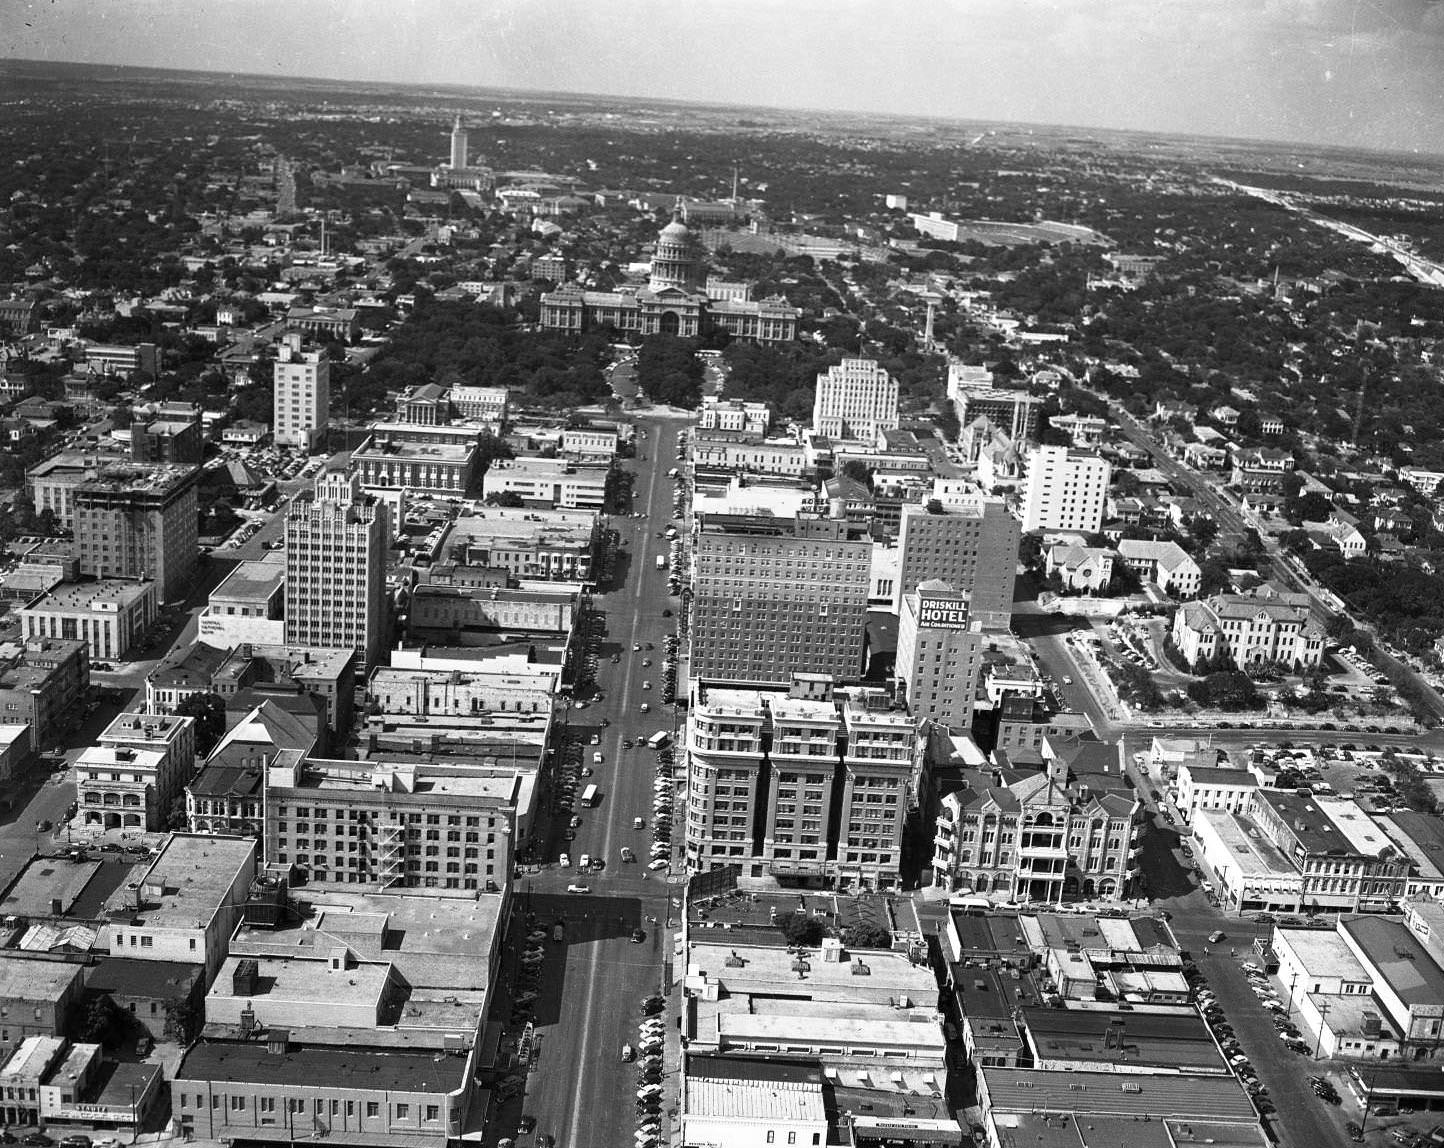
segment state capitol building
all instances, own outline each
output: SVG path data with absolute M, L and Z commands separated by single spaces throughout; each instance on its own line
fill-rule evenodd
M 718 328 L 726 330 L 733 338 L 759 342 L 784 342 L 796 339 L 799 311 L 780 296 L 758 301 L 752 300 L 748 284 L 703 279 L 703 255 L 695 235 L 676 217 L 659 234 L 647 287 L 625 287 L 613 292 L 587 291 L 571 283 L 542 296 L 539 309 L 543 328 L 577 333 L 609 323 L 620 331 L 649 335 L 661 333 L 690 338 Z

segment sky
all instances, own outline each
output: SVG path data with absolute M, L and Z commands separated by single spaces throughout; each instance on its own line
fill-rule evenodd
M 411 83 L 445 83 L 686 100 L 1235 136 L 1444 154 L 1444 0 L 0 0 L 0 57 Z

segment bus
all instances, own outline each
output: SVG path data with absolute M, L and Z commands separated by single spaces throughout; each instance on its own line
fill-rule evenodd
M 646 745 L 653 750 L 658 750 L 664 747 L 669 740 L 670 736 L 667 731 L 659 731 L 646 739 Z
M 585 807 L 592 807 L 596 805 L 599 797 L 598 788 L 596 784 L 588 784 L 584 790 L 581 797 L 581 804 Z

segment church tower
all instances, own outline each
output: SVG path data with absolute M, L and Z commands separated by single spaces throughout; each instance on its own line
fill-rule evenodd
M 674 212 L 673 219 L 659 233 L 655 254 L 652 261 L 649 286 L 653 293 L 668 288 L 675 288 L 690 294 L 696 294 L 702 290 L 702 262 L 700 246 L 693 234 L 681 220 L 679 212 Z

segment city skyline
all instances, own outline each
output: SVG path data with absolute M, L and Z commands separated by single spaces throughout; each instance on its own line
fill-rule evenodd
M 1434 81 L 1444 70 L 1444 6 L 1437 0 L 1400 0 L 1385 7 L 1348 0 L 1261 0 L 1225 5 L 1186 0 L 1164 5 L 1138 0 L 1045 0 L 1015 5 L 992 0 L 936 0 L 898 5 L 871 0 L 777 4 L 769 0 L 728 0 L 702 14 L 652 0 L 626 5 L 609 0 L 542 12 L 517 3 L 469 7 L 452 0 L 420 0 L 384 24 L 380 6 L 321 0 L 259 0 L 243 5 L 152 0 L 119 8 L 83 11 L 77 4 L 0 0 L 8 14 L 0 57 L 394 83 L 443 84 L 640 98 L 1165 132 L 1444 154 L 1444 93 Z

